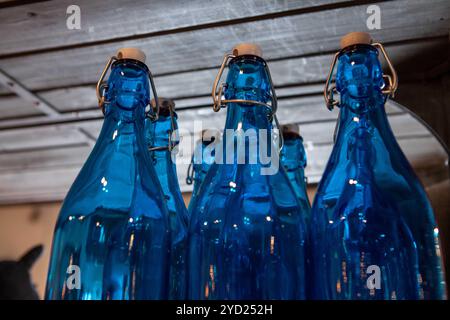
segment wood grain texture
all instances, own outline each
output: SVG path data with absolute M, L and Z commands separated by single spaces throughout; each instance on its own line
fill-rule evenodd
M 293 70 L 301 73 L 304 82 L 310 80 L 311 75 L 324 74 L 319 64 L 312 59 L 309 64 L 303 65 L 307 61 L 302 59 L 309 55 L 337 50 L 340 37 L 349 31 L 366 29 L 366 4 L 342 9 L 335 9 L 260 21 L 253 21 L 237 24 L 127 41 L 119 41 L 113 43 L 10 58 L 0 60 L 0 67 L 10 74 L 24 83 L 30 89 L 41 89 L 51 87 L 76 85 L 96 82 L 101 68 L 109 57 L 120 47 L 136 46 L 142 49 L 148 55 L 148 63 L 154 74 L 158 75 L 218 67 L 221 61 L 221 57 L 239 42 L 256 42 L 262 47 L 265 57 L 269 60 L 301 56 L 298 61 L 299 66 Z M 383 28 L 372 32 L 373 38 L 384 43 L 448 35 L 448 27 L 450 16 L 450 2 L 443 0 L 434 1 L 432 6 L 418 0 L 401 0 L 392 2 L 379 3 L 383 13 Z M 320 29 L 317 24 L 325 24 L 333 27 Z M 158 87 L 165 88 L 164 83 L 157 82 Z M 286 80 L 292 79 L 293 73 L 289 79 L 289 72 Z M 209 77 L 204 74 L 200 79 Z M 197 81 L 190 78 L 190 82 Z M 183 90 L 181 86 L 176 90 Z
M 332 137 L 338 110 L 330 113 L 324 106 L 321 92 L 333 53 L 338 49 L 340 37 L 349 31 L 366 30 L 367 5 L 375 1 L 325 1 L 321 0 L 263 1 L 215 1 L 174 1 L 112 0 L 105 6 L 105 2 L 78 0 L 82 12 L 82 30 L 67 30 L 65 10 L 71 1 L 62 0 L 13 6 L 0 10 L 0 67 L 56 108 L 61 115 L 49 120 L 31 104 L 9 94 L 5 88 L 0 86 L 0 203 L 61 200 L 93 147 L 85 136 L 98 137 L 103 118 L 97 107 L 94 85 L 105 62 L 119 47 L 136 46 L 146 51 L 149 65 L 154 74 L 159 95 L 175 99 L 178 110 L 180 128 L 188 133 L 184 142 L 195 142 L 202 128 L 193 127 L 194 120 L 202 121 L 204 128 L 223 128 L 227 110 L 215 113 L 211 110 L 211 86 L 224 53 L 240 42 L 256 42 L 262 47 L 270 68 L 279 98 L 279 118 L 281 123 L 298 123 L 305 142 L 309 160 L 306 173 L 313 184 L 320 179 L 332 148 Z M 417 80 L 448 54 L 443 49 L 448 42 L 450 15 L 450 2 L 445 0 L 426 1 L 416 0 L 400 0 L 376 3 L 381 7 L 382 29 L 373 31 L 373 39 L 384 43 L 394 65 L 400 67 L 400 91 L 405 80 Z M 393 130 L 406 154 L 426 182 L 433 183 L 442 175 L 447 155 L 423 125 L 393 104 L 388 104 L 387 109 Z M 416 96 L 400 94 L 399 101 L 410 101 L 416 105 L 426 106 L 430 96 L 436 96 L 431 105 L 441 118 L 436 124 L 445 133 L 446 112 L 445 95 L 437 92 L 433 82 L 423 90 L 418 82 L 404 86 L 406 91 L 416 90 Z M 185 183 L 185 176 L 192 149 L 187 149 L 180 157 L 178 172 L 182 191 L 191 190 Z M 426 107 L 421 107 L 421 113 L 427 118 Z M 422 59 L 420 53 L 434 52 Z
M 0 133 L 1 148 L 0 157 L 0 183 L 3 187 L 0 191 L 0 203 L 7 203 L 25 201 L 38 201 L 61 200 L 82 165 L 85 161 L 91 149 L 87 144 L 80 144 L 80 134 L 77 129 L 82 128 L 94 136 L 98 135 L 102 120 L 81 122 L 75 126 L 71 124 L 55 126 L 43 126 L 36 129 L 7 130 Z M 290 109 L 285 118 L 281 115 L 281 122 L 285 123 L 302 114 L 304 120 L 300 122 L 300 129 L 304 138 L 309 161 L 307 172 L 310 182 L 314 183 L 318 181 L 323 171 L 332 148 L 332 135 L 337 112 L 330 112 L 323 107 L 320 96 L 301 99 L 288 99 L 290 105 L 286 104 L 279 110 Z M 391 114 L 389 118 L 394 131 L 399 140 L 402 147 L 412 163 L 423 163 L 428 158 L 441 159 L 439 163 L 445 163 L 445 154 L 435 140 L 423 126 L 408 114 L 399 112 L 394 104 L 388 108 Z M 199 136 L 199 131 L 194 131 L 190 127 L 194 118 L 204 121 L 204 126 L 209 128 L 214 127 L 222 128 L 226 110 L 211 116 L 212 110 L 208 109 L 201 109 L 204 113 L 196 114 L 191 110 L 180 111 L 180 128 L 192 130 L 184 142 L 192 142 L 191 149 L 187 147 L 183 150 L 178 167 L 179 180 L 183 191 L 187 191 L 191 188 L 184 183 L 188 164 L 191 157 L 192 147 Z M 315 122 L 309 120 L 322 116 L 325 122 Z
M 312 93 L 320 93 L 323 89 L 323 83 L 330 66 L 332 54 L 320 54 L 301 58 L 286 59 L 269 62 L 269 65 L 278 96 L 283 97 L 295 95 L 304 95 Z M 155 77 L 158 95 L 173 98 L 179 108 L 211 104 L 209 96 L 211 91 L 212 84 L 217 74 L 217 69 L 208 69 Z M 77 86 L 62 89 L 42 90 L 35 92 L 40 96 L 57 108 L 60 112 L 76 111 L 96 108 L 97 104 L 94 84 L 89 85 Z M 410 59 L 419 52 L 426 52 L 449 40 L 440 38 L 410 43 L 405 43 L 393 45 L 387 45 L 386 49 L 394 65 Z M 5 118 L 14 117 L 12 104 L 19 106 L 17 115 L 38 115 L 35 109 L 30 103 L 24 102 L 22 106 L 19 98 L 0 96 L 0 121 Z M 401 78 L 399 88 L 402 88 Z M 97 69 L 102 68 L 97 65 Z
M 212 23 L 218 24 L 239 19 L 246 19 L 293 10 L 304 9 L 347 1 L 341 0 L 320 0 L 268 1 L 248 0 L 244 1 L 172 0 L 117 0 L 101 1 L 79 0 L 75 2 L 71 0 L 59 0 L 25 5 L 0 11 L 0 20 L 4 26 L 0 30 L 0 37 L 2 41 L 0 47 L 0 55 L 22 52 L 26 52 L 58 47 L 81 45 L 114 39 L 131 38 L 141 36 L 150 36 L 163 33 L 181 31 L 189 27 L 206 28 Z M 81 13 L 81 30 L 70 30 L 66 27 L 67 7 L 73 4 L 79 5 Z
M 55 155 L 52 157 L 47 155 L 40 157 L 48 159 L 50 165 L 39 167 L 34 166 L 21 168 L 20 180 L 17 179 L 17 175 L 14 170 L 10 172 L 0 170 L 0 204 L 13 203 L 28 201 L 28 202 L 57 201 L 62 200 L 80 169 L 81 164 L 84 160 L 85 154 L 79 153 L 79 147 L 76 147 L 71 154 L 70 150 L 65 150 L 68 156 L 75 157 L 80 164 L 67 165 L 63 158 Z M 400 139 L 399 143 L 410 161 L 414 165 L 416 161 L 420 161 L 426 156 L 428 157 L 439 158 L 443 166 L 447 157 L 445 153 L 433 137 L 429 136 L 415 139 Z M 310 183 L 318 183 L 332 149 L 332 144 L 317 146 L 307 147 L 307 151 L 309 162 L 306 172 Z M 182 192 L 190 191 L 192 187 L 185 184 L 187 164 L 178 165 L 178 175 Z M 419 144 L 422 148 L 416 148 Z

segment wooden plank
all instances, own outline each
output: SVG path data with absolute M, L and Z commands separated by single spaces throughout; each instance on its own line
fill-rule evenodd
M 261 21 L 255 21 L 153 37 L 80 48 L 9 58 L 0 60 L 0 67 L 32 89 L 41 89 L 51 87 L 93 83 L 97 80 L 101 68 L 118 47 L 135 46 L 142 48 L 148 55 L 148 64 L 155 75 L 217 67 L 224 53 L 230 51 L 234 44 L 244 41 L 258 42 L 262 47 L 266 58 L 270 60 L 302 55 L 296 68 L 287 68 L 289 80 L 299 71 L 304 82 L 325 73 L 316 64 L 302 66 L 305 57 L 314 53 L 333 51 L 337 49 L 340 37 L 350 31 L 366 29 L 367 4 L 348 8 L 328 10 Z M 387 43 L 396 41 L 448 35 L 448 25 L 450 17 L 450 2 L 443 0 L 435 1 L 431 6 L 419 0 L 404 0 L 379 3 L 383 14 L 383 28 L 372 32 L 374 39 Z M 319 28 L 317 24 L 325 23 L 334 28 Z M 188 78 L 187 83 L 194 82 L 199 78 Z M 209 77 L 207 87 L 209 91 L 211 81 Z M 326 60 L 331 60 L 328 54 Z M 165 87 L 158 82 L 159 87 Z
M 81 165 L 63 167 L 59 166 L 48 166 L 44 168 L 31 167 L 25 168 L 19 172 L 17 171 L 8 172 L 0 171 L 0 204 L 19 202 L 48 201 L 58 201 L 62 200 L 77 174 L 81 166 Z M 447 156 L 441 147 L 433 137 L 424 137 L 415 139 L 400 139 L 399 143 L 410 161 L 414 165 L 418 160 L 421 164 L 425 158 L 439 158 L 442 163 L 447 159 Z M 308 164 L 306 171 L 310 183 L 318 183 L 332 149 L 332 145 L 328 144 L 319 146 L 307 146 Z M 182 191 L 190 191 L 192 187 L 185 184 L 185 180 L 187 164 L 178 165 L 178 174 L 180 185 Z M 71 155 L 81 159 L 80 153 L 74 151 Z M 57 161 L 56 157 L 51 161 Z
M 23 170 L 39 168 L 77 167 L 75 166 L 81 167 L 86 160 L 92 148 L 87 145 L 76 145 L 71 147 L 64 147 L 36 150 L 29 150 L 16 152 L 2 153 L 0 155 L 0 174 L 7 173 L 15 173 L 20 175 Z
M 57 106 L 58 111 L 62 113 L 75 112 L 86 110 L 97 110 L 97 100 L 94 86 L 77 86 L 72 88 L 46 90 L 37 92 L 41 97 L 53 105 Z M 29 103 L 16 96 L 0 96 L 0 128 L 6 124 L 1 120 L 13 117 L 40 115 L 40 113 Z M 168 92 L 168 90 L 162 90 L 160 96 L 174 98 L 177 109 L 181 109 L 201 107 L 210 107 L 212 104 L 212 99 L 210 94 L 206 94 L 202 96 L 189 97 L 185 98 L 179 98 Z M 315 84 L 309 85 L 305 85 L 293 86 L 277 89 L 277 96 L 281 98 L 294 95 L 296 96 L 314 94 L 321 94 L 323 88 L 323 84 Z M 17 108 L 17 115 L 13 112 Z
M 38 169 L 23 170 L 21 174 L 12 173 L 0 174 L 0 204 L 4 204 L 30 202 L 55 201 L 61 201 L 65 196 L 69 188 L 73 182 L 80 169 L 78 165 L 77 167 Z
M 100 111 L 95 110 L 85 112 L 99 116 L 97 120 L 87 120 L 55 125 L 43 125 L 36 127 L 17 129 L 0 130 L 0 149 L 5 151 L 18 150 L 29 148 L 39 148 L 81 143 L 86 141 L 85 134 L 80 132 L 80 128 L 89 135 L 93 137 L 98 137 L 103 120 Z M 278 116 L 281 123 L 290 123 L 294 121 L 300 123 L 303 133 L 304 127 L 309 128 L 304 134 L 306 140 L 311 135 L 311 141 L 318 142 L 331 141 L 332 135 L 332 131 L 337 115 L 337 110 L 330 112 L 325 108 L 322 95 L 308 96 L 301 98 L 280 99 Z M 180 129 L 190 132 L 194 134 L 200 132 L 202 128 L 194 128 L 194 121 L 196 120 L 202 123 L 203 129 L 212 128 L 222 130 L 224 125 L 226 116 L 226 110 L 216 113 L 209 107 L 182 110 L 178 111 Z M 391 114 L 397 114 L 403 112 L 389 102 L 387 105 L 387 112 Z M 316 121 L 328 121 L 324 126 L 325 129 L 320 129 L 321 124 Z M 415 126 L 410 129 L 406 126 L 407 132 L 414 132 Z
M 56 117 L 59 113 L 54 107 L 33 92 L 29 90 L 21 83 L 0 69 L 0 83 L 9 88 L 13 92 L 21 98 L 26 101 L 30 103 L 37 109 L 49 117 Z
M 319 6 L 347 1 L 341 0 L 320 0 L 268 1 L 248 0 L 244 2 L 240 1 L 221 1 L 159 0 L 155 1 L 137 0 L 111 0 L 106 3 L 99 1 L 79 0 L 75 3 L 70 0 L 60 0 L 26 5 L 0 11 L 0 19 L 3 25 L 0 34 L 2 41 L 0 48 L 0 55 L 41 50 L 51 48 L 84 44 L 114 39 L 133 38 L 171 32 L 181 31 L 191 27 L 200 28 L 244 18 L 253 18 L 258 16 L 271 15 L 293 10 L 298 13 L 298 9 L 308 9 Z M 81 14 L 81 30 L 69 30 L 66 25 L 66 11 L 68 6 L 74 4 L 79 5 Z M 132 23 L 126 22 L 132 17 Z
M 294 85 L 317 83 L 324 82 L 330 67 L 333 54 L 320 54 L 306 57 L 302 57 L 268 62 L 275 87 L 284 87 Z M 186 97 L 210 94 L 211 89 L 218 70 L 213 68 L 212 70 L 193 71 L 158 77 L 155 78 L 157 89 L 161 96 L 178 97 Z M 434 49 L 437 45 L 448 42 L 447 38 L 427 40 L 418 42 L 386 45 L 386 49 L 394 65 L 400 64 L 403 61 L 409 59 L 419 52 L 426 52 Z M 412 72 L 419 73 L 420 65 Z M 404 73 L 404 78 L 400 79 L 400 87 L 402 86 L 401 81 L 407 77 Z M 441 52 L 444 57 L 445 52 Z M 384 60 L 380 59 L 385 65 Z
M 32 116 L 40 116 L 43 114 L 35 108 L 32 104 L 28 102 L 23 100 L 16 96 L 7 96 L 0 98 L 0 120 L 12 118 L 20 118 Z
M 14 171 L 19 173 L 23 170 L 30 168 L 35 168 L 62 167 L 72 165 L 82 165 L 84 162 L 91 148 L 87 145 L 59 148 L 56 137 L 54 141 L 46 141 L 54 147 L 47 150 L 40 144 L 33 145 L 31 140 L 28 145 L 20 144 L 9 145 L 7 153 L 0 153 L 0 172 L 10 172 Z M 334 121 L 323 123 L 300 125 L 301 132 L 304 137 L 306 145 L 310 148 L 314 148 L 318 145 L 328 144 L 333 143 L 331 142 L 334 125 Z M 397 133 L 397 137 L 402 138 L 410 136 L 427 135 L 428 133 L 419 126 L 409 123 L 405 125 L 404 123 L 407 119 L 406 115 L 390 116 L 390 120 Z M 101 123 L 88 123 L 82 127 L 93 135 L 98 134 Z M 192 137 L 188 141 L 195 142 L 199 136 L 199 131 L 191 131 Z M 185 155 L 189 161 L 191 155 L 190 146 L 185 146 Z M 203 128 L 211 128 L 213 125 L 208 125 Z M 39 150 L 31 150 L 27 151 L 29 148 Z
M 17 129 L 16 130 L 0 131 L 0 151 L 10 151 L 31 148 L 38 148 L 62 146 L 73 144 L 77 145 L 86 140 L 85 136 L 74 126 L 63 126 L 57 125 L 55 126 L 51 126 L 35 128 Z
M 323 89 L 323 82 L 329 68 L 331 54 L 275 61 L 271 62 L 270 66 L 274 82 L 277 88 L 277 94 L 280 98 L 290 96 L 320 93 Z M 210 105 L 211 101 L 210 94 L 212 84 L 217 73 L 216 69 L 196 71 L 158 77 L 155 78 L 159 95 L 174 98 L 178 108 L 202 106 Z M 64 89 L 58 89 L 38 91 L 37 94 L 53 105 L 61 112 L 77 111 L 87 109 L 96 109 L 97 103 L 94 84 L 86 86 L 77 86 Z M 387 46 L 387 50 L 395 65 L 409 59 L 418 52 L 426 52 L 447 41 L 446 39 L 433 39 L 433 40 Z M 0 96 L 0 119 L 4 118 L 37 115 L 32 106 L 18 98 Z M 12 111 L 17 108 L 17 115 Z M 417 67 L 412 72 L 418 72 Z M 403 85 L 400 81 L 400 91 Z

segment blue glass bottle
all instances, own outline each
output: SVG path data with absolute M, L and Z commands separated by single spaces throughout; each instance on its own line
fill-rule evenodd
M 100 135 L 91 153 L 65 198 L 56 224 L 46 290 L 46 299 L 84 300 L 135 299 L 166 299 L 168 292 L 168 277 L 170 246 L 169 216 L 161 187 L 147 149 L 144 132 L 145 109 L 150 100 L 149 87 L 150 72 L 144 63 L 145 55 L 137 49 L 121 49 L 115 58 L 111 59 L 100 78 L 99 85 L 111 64 L 111 71 L 104 96 L 99 95 L 105 118 Z
M 188 281 L 188 299 L 303 299 L 305 295 L 305 226 L 300 206 L 286 174 L 280 165 L 277 146 L 272 145 L 272 120 L 276 106 L 276 98 L 270 78 L 270 74 L 257 46 L 252 45 L 250 50 L 245 46 L 235 47 L 233 56 L 226 56 L 214 86 L 214 97 L 221 72 L 230 58 L 225 91 L 225 101 L 221 101 L 221 89 L 214 98 L 216 111 L 226 102 L 227 116 L 221 147 L 217 146 L 215 160 L 201 185 L 193 208 L 189 232 Z M 266 146 L 272 162 L 263 161 L 260 150 Z M 270 166 L 276 166 L 275 170 L 264 172 Z M 269 108 L 267 103 L 272 97 L 272 104 Z M 266 136 L 259 134 L 265 132 Z
M 286 171 L 289 180 L 293 187 L 302 209 L 306 225 L 309 226 L 310 222 L 310 204 L 307 192 L 307 180 L 305 174 L 305 170 L 307 163 L 307 159 L 305 149 L 303 143 L 303 139 L 299 134 L 297 125 L 282 125 L 282 131 L 284 143 L 281 153 L 281 163 Z
M 396 91 L 396 74 L 381 44 L 371 44 L 369 35 L 356 33 L 344 38 L 342 43 L 346 44 L 336 56 L 338 67 L 336 77 L 336 88 L 340 95 L 340 114 L 336 141 L 314 201 L 312 213 L 312 237 L 314 246 L 315 298 L 322 299 L 440 299 L 446 297 L 438 233 L 431 206 L 421 185 L 395 139 L 388 122 L 384 107 L 386 97 Z M 393 76 L 385 77 L 390 82 L 386 84 L 378 57 L 377 47 L 384 53 Z M 326 97 L 329 107 L 336 103 L 327 88 Z
M 178 182 L 175 161 L 176 151 L 176 147 L 179 142 L 175 134 L 178 129 L 177 120 L 177 116 L 174 110 L 175 106 L 173 101 L 163 98 L 159 98 L 160 107 L 158 121 L 146 120 L 146 136 L 152 160 L 164 193 L 169 213 L 172 239 L 170 272 L 169 299 L 179 300 L 185 299 L 186 293 L 186 253 L 188 216 Z
M 204 130 L 202 133 L 202 138 L 197 141 L 191 163 L 189 167 L 186 180 L 187 184 L 193 184 L 193 189 L 191 198 L 189 204 L 188 208 L 189 216 L 191 216 L 192 208 L 201 185 L 209 169 L 214 162 L 215 152 L 215 146 L 219 143 L 215 136 L 211 136 L 208 140 L 205 136 L 205 132 L 211 130 Z

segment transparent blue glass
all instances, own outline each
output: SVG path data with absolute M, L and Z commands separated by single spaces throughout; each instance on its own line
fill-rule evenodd
M 216 147 L 215 160 L 202 183 L 193 207 L 189 232 L 188 281 L 188 299 L 303 299 L 305 295 L 305 228 L 303 214 L 293 189 L 285 172 L 281 167 L 278 155 L 278 147 L 273 146 L 271 110 L 267 107 L 259 105 L 235 103 L 228 103 L 225 130 L 221 143 Z M 270 86 L 264 60 L 254 56 L 239 56 L 230 61 L 225 94 L 225 99 L 242 99 L 266 102 L 270 99 Z M 256 150 L 249 151 L 256 144 L 258 150 L 266 145 L 269 154 L 275 153 L 275 163 L 267 164 Z M 269 174 L 261 170 L 275 164 L 278 168 Z M 257 133 L 266 132 L 266 136 Z
M 138 61 L 122 59 L 113 64 L 108 82 L 107 101 L 105 108 L 105 119 L 100 135 L 94 148 L 69 191 L 65 199 L 56 224 L 46 290 L 46 299 L 86 300 L 91 299 L 166 299 L 168 295 L 168 283 L 170 256 L 170 239 L 169 216 L 163 193 L 150 157 L 144 137 L 144 127 L 145 109 L 149 101 L 148 68 Z M 80 279 L 77 287 L 76 276 Z
M 307 164 L 307 158 L 303 143 L 303 139 L 299 134 L 289 131 L 282 131 L 284 144 L 280 154 L 281 163 L 286 172 L 300 205 L 303 214 L 306 227 L 306 231 L 307 239 L 305 247 L 306 267 L 306 274 L 309 275 L 315 272 L 312 268 L 312 252 L 310 235 L 311 213 L 311 207 L 307 193 L 307 185 L 305 173 L 305 168 Z M 311 294 L 313 282 L 311 277 L 307 276 L 306 281 L 306 298 L 311 299 Z
M 307 193 L 307 182 L 305 174 L 305 170 L 307 163 L 307 158 L 303 143 L 303 139 L 300 135 L 290 132 L 288 133 L 283 133 L 284 143 L 281 153 L 281 163 L 286 171 L 287 175 L 301 206 L 306 225 L 309 226 L 310 222 L 310 211 L 311 209 Z
M 159 118 L 156 122 L 147 118 L 146 125 L 146 136 L 152 160 L 166 199 L 167 205 L 169 211 L 172 240 L 171 255 L 170 274 L 169 299 L 181 300 L 186 298 L 186 254 L 188 215 L 180 189 L 177 177 L 175 158 L 177 141 L 174 137 L 171 142 L 175 147 L 171 152 L 169 149 L 169 135 L 172 135 L 173 130 L 177 130 L 177 115 L 173 111 L 173 120 L 174 128 L 172 128 L 169 106 L 161 105 Z
M 360 45 L 342 51 L 339 56 L 336 83 L 340 96 L 340 112 L 339 127 L 335 144 L 314 201 L 312 211 L 312 234 L 314 253 L 314 296 L 318 299 L 445 299 L 445 287 L 439 243 L 438 231 L 432 209 L 423 188 L 395 139 L 388 122 L 384 107 L 386 97 L 381 93 L 384 83 L 377 50 L 370 45 Z
M 215 138 L 213 137 L 208 141 L 203 139 L 203 138 L 197 141 L 192 159 L 193 173 L 193 190 L 190 202 L 188 207 L 189 217 L 192 213 L 192 208 L 198 193 L 201 185 L 215 158 Z

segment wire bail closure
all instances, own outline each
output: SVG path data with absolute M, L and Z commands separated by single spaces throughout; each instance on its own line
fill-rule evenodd
M 192 185 L 194 180 L 194 170 L 193 166 L 194 160 L 194 155 L 192 155 L 191 158 L 191 160 L 188 167 L 187 171 L 187 175 L 185 181 L 187 185 Z
M 271 110 L 270 117 L 270 121 L 274 121 L 276 126 L 279 133 L 278 135 L 280 140 L 279 147 L 279 151 L 281 151 L 284 145 L 284 140 L 280 129 L 280 125 L 276 115 L 277 107 L 277 97 L 275 92 L 273 83 L 270 71 L 265 60 L 261 58 L 264 62 L 264 67 L 268 76 L 269 83 L 271 90 L 271 99 L 272 103 L 270 105 L 266 103 L 258 101 L 253 100 L 237 99 L 222 99 L 224 88 L 226 88 L 226 83 L 222 83 L 219 85 L 220 80 L 222 76 L 223 72 L 229 61 L 237 57 L 232 54 L 225 54 L 217 75 L 214 81 L 212 90 L 213 106 L 213 110 L 216 112 L 220 111 L 221 108 L 225 108 L 227 103 L 237 103 L 255 105 L 265 106 Z
M 371 45 L 378 49 L 383 55 L 387 63 L 391 73 L 391 75 L 383 74 L 383 78 L 389 82 L 388 86 L 382 90 L 382 93 L 390 97 L 394 97 L 396 91 L 398 87 L 398 79 L 397 74 L 389 57 L 384 47 L 381 43 L 372 43 Z M 323 93 L 327 108 L 331 111 L 335 106 L 339 105 L 339 101 L 334 99 L 334 94 L 337 93 L 336 87 L 335 83 L 331 84 L 332 80 L 333 74 L 337 60 L 342 51 L 340 50 L 334 55 L 328 75 Z
M 103 114 L 105 115 L 105 104 L 110 103 L 105 98 L 108 87 L 107 82 L 103 81 L 106 75 L 111 66 L 114 62 L 120 60 L 116 56 L 112 56 L 108 61 L 103 70 L 97 83 L 96 88 L 96 93 L 98 101 L 99 108 L 101 109 Z M 159 116 L 159 107 L 158 98 L 157 94 L 156 89 L 151 71 L 147 67 L 147 72 L 151 87 L 154 99 L 156 102 L 156 106 L 152 108 L 154 112 L 146 112 L 146 117 L 150 118 L 152 121 L 156 121 Z
M 164 98 L 160 98 L 169 105 L 168 106 L 170 117 L 171 129 L 168 133 L 168 145 L 166 146 L 148 147 L 149 152 L 150 151 L 167 150 L 171 152 L 176 146 L 178 144 L 172 138 L 172 134 L 176 131 L 175 124 L 175 114 L 174 110 L 175 106 L 173 102 L 171 101 L 165 100 Z M 154 99 L 151 104 L 153 108 L 157 107 L 153 106 L 153 102 L 156 103 L 154 104 L 159 103 L 156 99 Z M 158 112 L 159 114 L 160 107 L 159 105 L 158 108 Z

